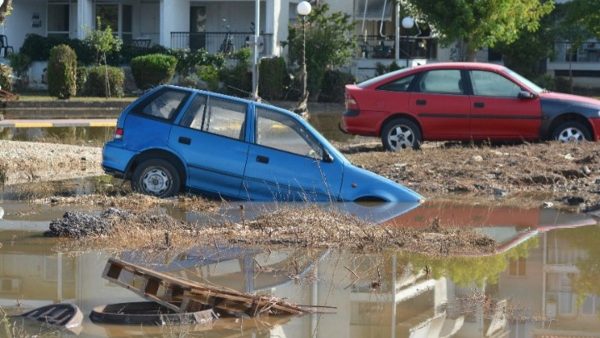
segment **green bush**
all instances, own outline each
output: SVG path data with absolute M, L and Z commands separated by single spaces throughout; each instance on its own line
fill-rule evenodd
M 9 65 L 0 64 L 0 89 L 10 91 L 12 91 L 12 80 L 11 82 L 12 74 L 12 69 Z
M 348 73 L 343 72 L 334 70 L 328 70 L 324 75 L 323 80 L 321 86 L 321 92 L 319 98 L 319 102 L 344 102 L 345 98 L 345 85 L 355 83 L 355 79 L 353 75 Z
M 77 68 L 77 78 L 76 82 L 77 86 L 77 95 L 80 96 L 84 95 L 85 91 L 85 87 L 89 74 L 89 70 L 87 67 L 81 66 Z
M 21 48 L 20 49 L 20 53 L 27 55 L 32 61 L 45 61 L 49 59 L 50 51 L 51 48 L 59 44 L 58 39 L 45 37 L 35 34 L 28 34 L 25 39 Z
M 174 75 L 177 63 L 177 59 L 173 56 L 162 54 L 151 54 L 133 58 L 131 61 L 131 68 L 137 86 L 141 89 L 147 89 L 162 84 L 168 83 Z
M 47 71 L 48 79 L 48 89 L 50 95 L 62 99 L 66 99 L 76 95 L 77 57 L 73 49 L 66 45 L 62 44 L 51 48 Z
M 259 81 L 259 91 L 261 97 L 270 100 L 281 100 L 284 96 L 286 87 L 289 85 L 289 76 L 284 58 L 281 57 L 261 59 L 259 73 L 260 74 Z
M 213 65 L 203 65 L 198 68 L 197 74 L 199 78 L 207 84 L 207 89 L 214 91 L 218 90 L 219 86 L 219 70 Z
M 225 85 L 225 92 L 231 95 L 242 96 L 247 97 L 250 93 L 252 89 L 252 73 L 249 71 L 250 67 L 249 59 L 251 54 L 250 48 L 242 48 L 234 53 L 232 57 L 237 60 L 236 65 L 231 68 L 222 68 L 220 76 Z
M 94 96 L 99 96 L 108 97 L 113 96 L 120 97 L 124 95 L 124 73 L 122 69 L 117 67 L 94 66 L 88 69 L 88 75 L 84 90 L 85 95 Z M 107 73 L 108 77 L 109 91 L 107 91 Z
M 570 78 L 566 77 L 556 77 L 555 80 L 555 90 L 559 92 L 570 93 L 571 93 L 572 89 L 572 81 Z

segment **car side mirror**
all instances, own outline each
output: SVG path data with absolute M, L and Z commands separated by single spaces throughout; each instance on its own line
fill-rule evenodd
M 518 98 L 521 99 L 532 99 L 536 98 L 536 95 L 528 91 L 522 90 L 521 90 L 518 95 Z
M 327 150 L 323 149 L 323 162 L 330 163 L 331 163 L 335 160 L 334 159 L 331 155 Z

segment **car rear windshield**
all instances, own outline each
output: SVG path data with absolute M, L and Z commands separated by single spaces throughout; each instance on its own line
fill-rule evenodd
M 393 72 L 384 74 L 371 79 L 365 81 L 358 84 L 357 86 L 361 88 L 365 88 L 384 80 L 390 77 L 393 77 L 400 74 L 407 72 L 413 68 L 404 68 Z
M 177 111 L 184 100 L 188 95 L 188 93 L 183 91 L 168 89 L 160 91 L 152 96 L 150 99 L 143 103 L 141 108 L 136 111 L 137 113 L 161 119 L 170 120 Z

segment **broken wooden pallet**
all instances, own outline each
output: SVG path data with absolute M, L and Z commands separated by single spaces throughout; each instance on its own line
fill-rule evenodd
M 143 267 L 116 259 L 110 258 L 105 267 L 103 274 L 103 278 L 128 289 L 147 299 L 158 303 L 177 312 L 193 312 L 211 308 L 217 311 L 235 314 L 243 313 L 250 316 L 255 316 L 263 314 L 280 315 L 294 315 L 312 312 L 315 309 L 297 306 L 275 297 L 246 294 L 232 289 L 184 280 Z

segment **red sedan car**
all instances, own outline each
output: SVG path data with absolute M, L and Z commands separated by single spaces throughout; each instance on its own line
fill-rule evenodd
M 380 136 L 386 150 L 395 151 L 408 148 L 418 148 L 423 141 L 436 140 L 495 140 L 500 141 L 553 139 L 565 142 L 571 141 L 598 140 L 600 136 L 600 100 L 546 91 L 508 68 L 494 64 L 480 63 L 438 63 L 404 69 L 383 75 L 358 84 L 346 86 L 346 111 L 343 116 L 341 127 L 347 133 L 369 136 Z

